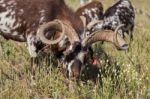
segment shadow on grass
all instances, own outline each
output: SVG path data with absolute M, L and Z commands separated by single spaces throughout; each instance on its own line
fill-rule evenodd
M 102 46 L 102 44 L 96 44 L 94 49 L 94 53 L 96 53 L 96 57 L 98 61 L 98 64 L 96 65 L 90 64 L 92 63 L 87 63 L 85 67 L 82 72 L 81 76 L 81 80 L 85 82 L 86 83 L 88 83 L 86 82 L 90 80 L 95 84 L 99 84 L 102 88 L 106 86 L 103 86 L 105 82 L 105 81 L 102 80 L 105 79 L 109 78 L 111 79 L 110 82 L 111 80 L 112 89 L 115 90 L 116 88 L 119 89 L 120 83 L 119 84 L 120 78 L 121 66 L 118 65 L 117 62 L 114 57 L 112 57 L 106 53 Z

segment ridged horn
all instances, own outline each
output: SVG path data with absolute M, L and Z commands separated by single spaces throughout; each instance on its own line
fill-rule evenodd
M 122 27 L 122 25 L 118 26 L 116 30 L 114 31 L 116 32 L 109 30 L 97 31 L 92 33 L 88 36 L 82 41 L 82 45 L 85 47 L 90 45 L 98 41 L 107 41 L 113 43 L 118 49 L 122 50 L 126 50 L 128 48 L 128 44 L 126 44 L 126 42 L 124 40 L 117 32 L 120 27 Z
M 54 20 L 54 21 L 49 22 L 45 24 L 41 25 L 37 32 L 37 36 L 41 39 L 41 41 L 47 44 L 55 44 L 61 41 L 63 38 L 65 34 L 64 26 L 63 26 L 62 22 L 58 20 Z M 46 30 L 47 32 L 49 30 L 53 30 L 61 32 L 61 33 L 60 37 L 55 40 L 50 40 L 46 38 L 44 34 L 45 34 Z

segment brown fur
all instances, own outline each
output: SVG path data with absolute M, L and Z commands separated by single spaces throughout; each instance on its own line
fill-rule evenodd
M 76 12 L 78 16 L 82 16 L 82 15 L 86 17 L 86 24 L 87 24 L 92 21 L 90 17 L 88 16 L 90 15 L 83 14 L 85 11 L 85 9 L 92 10 L 90 9 L 95 8 L 99 9 L 95 12 L 90 13 L 92 14 L 93 17 L 95 13 L 97 16 L 98 14 L 98 18 L 99 20 L 103 19 L 103 6 L 101 2 L 99 1 L 93 1 L 85 5 L 80 7 L 81 8 L 78 8 Z
M 14 30 L 11 31 L 18 31 L 19 33 L 19 35 L 23 35 L 26 38 L 27 35 L 32 33 L 33 34 L 35 35 L 37 30 L 41 24 L 54 20 L 54 19 L 69 20 L 74 29 L 78 32 L 76 33 L 82 33 L 82 23 L 79 17 L 65 4 L 64 0 L 15 0 L 16 4 L 17 5 L 12 8 L 14 10 L 16 15 L 15 16 L 16 21 L 14 25 L 14 27 L 17 23 L 21 23 L 19 24 L 21 25 Z M 6 34 L 6 38 L 16 40 L 18 39 L 13 39 L 15 38 L 10 36 L 14 36 L 10 33 L 9 37 L 8 35 L 8 38 Z M 6 8 L 5 8 L 0 5 L 0 12 L 2 12 L 6 10 Z M 6 3 L 10 0 L 5 0 L 6 7 L 8 6 L 10 6 Z M 41 17 L 45 18 L 40 22 Z M 41 11 L 44 10 L 45 12 L 44 11 L 41 15 Z M 23 10 L 23 12 L 20 11 Z M 13 15 L 12 17 L 14 17 Z

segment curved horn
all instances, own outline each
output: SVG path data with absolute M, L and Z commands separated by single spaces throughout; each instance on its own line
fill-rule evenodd
M 74 29 L 73 28 L 70 22 L 66 20 L 63 20 L 61 21 L 57 19 L 56 20 L 49 22 L 41 26 L 40 29 L 39 29 L 37 34 L 44 43 L 51 44 L 55 44 L 59 42 L 64 36 L 64 34 L 67 36 L 71 44 L 73 44 L 75 42 L 80 42 L 79 36 L 78 35 Z M 44 32 L 47 28 L 48 30 L 50 28 L 55 29 L 62 32 L 61 36 L 57 39 L 52 41 L 53 40 L 48 40 L 46 37 L 45 39 Z
M 98 41 L 106 41 L 111 42 L 118 48 L 122 50 L 126 50 L 128 48 L 128 44 L 126 44 L 126 43 L 122 37 L 116 33 L 110 30 L 106 30 L 102 31 L 97 31 L 93 33 L 88 36 L 82 41 L 82 45 L 85 47 L 86 47 L 92 44 L 93 43 L 97 42 Z M 116 37 L 117 34 L 117 39 L 115 39 Z M 116 31 L 118 30 L 117 28 Z
M 114 42 L 115 41 L 117 43 L 115 44 L 119 46 L 120 45 L 118 39 L 121 37 L 119 36 L 118 38 L 118 32 L 119 34 L 118 30 L 122 27 L 124 26 L 124 24 L 120 24 L 115 30 Z M 121 41 L 121 40 L 120 39 L 120 41 Z
M 41 40 L 42 41 L 47 44 L 55 44 L 59 42 L 59 41 L 63 39 L 65 33 L 64 26 L 62 22 L 58 20 L 54 20 L 54 21 L 49 22 L 45 24 L 41 25 L 37 32 L 37 35 Z M 44 34 L 47 29 L 51 29 L 51 28 L 59 31 L 62 32 L 60 36 L 60 37 L 55 40 L 48 40 L 45 36 Z
M 86 21 L 86 17 L 84 16 L 80 16 L 81 21 L 82 20 L 84 28 L 85 26 L 86 28 L 86 23 L 87 25 Z
M 115 46 L 119 48 L 117 49 L 124 50 L 128 49 L 128 44 L 126 44 L 125 40 L 120 36 L 121 35 L 117 33 L 120 33 L 118 31 L 120 28 L 124 26 L 124 24 L 120 24 L 115 30 L 114 42 L 116 42 Z

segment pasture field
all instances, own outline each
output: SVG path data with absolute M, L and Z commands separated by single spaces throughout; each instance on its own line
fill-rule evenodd
M 98 57 L 99 63 L 98 67 L 99 67 L 97 80 L 97 84 L 93 84 L 91 80 L 88 80 L 86 84 L 75 85 L 75 91 L 71 93 L 64 82 L 64 76 L 61 69 L 57 67 L 57 62 L 52 57 L 49 59 L 51 63 L 48 67 L 44 62 L 38 67 L 37 66 L 36 75 L 36 85 L 31 86 L 30 82 L 30 58 L 27 49 L 27 45 L 24 43 L 20 43 L 9 40 L 9 42 L 2 37 L 0 37 L 0 99 L 150 99 L 150 8 L 149 10 L 150 4 L 150 0 L 131 0 L 132 3 L 137 10 L 135 23 L 134 38 L 133 42 L 131 43 L 130 48 L 128 52 L 118 51 L 114 48 L 112 44 L 106 43 L 102 45 L 99 43 L 93 45 L 94 51 Z M 69 5 L 75 9 L 79 6 L 78 0 L 66 0 Z M 114 2 L 112 0 L 101 0 L 103 4 L 105 9 Z M 84 79 L 87 74 L 94 78 L 96 71 L 88 71 L 89 69 L 87 67 L 87 72 L 83 73 Z M 89 70 L 95 70 L 95 66 L 93 68 Z M 59 64 L 59 67 L 63 64 Z

